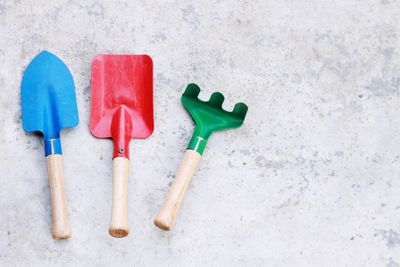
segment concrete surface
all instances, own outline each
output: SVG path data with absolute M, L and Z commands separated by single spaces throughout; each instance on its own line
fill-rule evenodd
M 400 266 L 400 26 L 400 2 L 396 0 L 332 1 L 303 0 L 269 1 L 43 1 L 0 0 L 0 131 L 2 138 L 0 145 L 0 266 L 303 266 Z M 112 239 L 107 232 L 110 214 L 112 142 L 108 140 L 95 140 L 88 131 L 91 59 L 98 53 L 147 53 L 154 58 L 156 132 L 147 140 L 136 140 L 131 143 L 132 160 L 129 185 L 131 234 L 126 239 Z M 41 140 L 37 136 L 25 134 L 22 130 L 20 104 L 20 80 L 25 67 L 36 54 L 45 49 L 55 52 L 67 63 L 75 78 L 80 120 L 79 127 L 62 132 L 65 166 L 66 187 L 73 237 L 68 241 L 53 241 L 50 235 L 49 190 Z M 226 97 L 225 107 L 230 110 L 238 100 L 247 103 L 250 108 L 244 128 L 215 134 L 210 140 L 200 167 L 188 191 L 174 228 L 171 232 L 163 232 L 153 226 L 152 221 L 166 194 L 193 128 L 191 120 L 180 104 L 179 98 L 188 82 L 197 82 L 203 89 L 201 97 L 205 99 L 215 90 L 221 90 Z

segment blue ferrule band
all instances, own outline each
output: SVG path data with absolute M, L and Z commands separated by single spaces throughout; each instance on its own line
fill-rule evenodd
M 45 152 L 45 156 L 51 155 L 54 154 L 62 154 L 61 143 L 59 138 L 55 139 L 45 139 L 44 142 Z

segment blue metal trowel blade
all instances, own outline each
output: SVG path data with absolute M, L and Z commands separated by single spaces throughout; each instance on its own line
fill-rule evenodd
M 33 59 L 26 69 L 22 79 L 21 90 L 22 119 L 23 127 L 26 132 L 42 132 L 45 142 L 45 152 L 46 156 L 50 154 L 61 154 L 60 131 L 64 128 L 74 127 L 78 125 L 79 120 L 73 78 L 67 66 L 55 55 L 44 50 Z

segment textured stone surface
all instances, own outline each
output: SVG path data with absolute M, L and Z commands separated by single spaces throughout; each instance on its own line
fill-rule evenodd
M 396 0 L 334 1 L 303 0 L 269 1 L 43 1 L 0 0 L 0 132 L 2 139 L 0 146 L 0 266 L 80 266 L 180 266 L 214 265 L 219 266 L 400 266 L 400 260 L 400 25 L 400 2 Z M 156 129 L 151 139 L 132 141 L 129 191 L 131 235 L 119 240 L 108 237 L 111 193 L 111 140 L 95 140 L 88 131 L 91 59 L 98 53 L 148 53 L 154 60 Z M 66 186 L 73 237 L 68 241 L 53 241 L 50 235 L 49 192 L 41 139 L 22 131 L 20 104 L 20 80 L 25 67 L 35 54 L 45 49 L 54 52 L 66 62 L 74 75 L 80 116 L 80 127 L 62 132 L 65 166 Z M 238 100 L 247 103 L 250 108 L 244 128 L 216 134 L 211 138 L 198 171 L 190 186 L 174 228 L 171 232 L 162 232 L 153 226 L 152 220 L 166 194 L 193 128 L 189 117 L 180 104 L 179 98 L 188 82 L 196 82 L 203 88 L 202 98 L 207 99 L 214 90 L 221 90 L 226 97 L 225 107 L 230 110 Z

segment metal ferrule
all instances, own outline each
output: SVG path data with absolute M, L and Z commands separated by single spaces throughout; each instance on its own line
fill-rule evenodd
M 197 152 L 198 152 L 201 156 L 205 148 L 207 142 L 207 138 L 204 138 L 196 134 L 194 134 L 189 142 L 187 149 L 193 150 Z
M 58 138 L 56 139 L 46 139 L 44 140 L 45 156 L 56 154 L 62 154 L 61 143 L 60 139 Z

